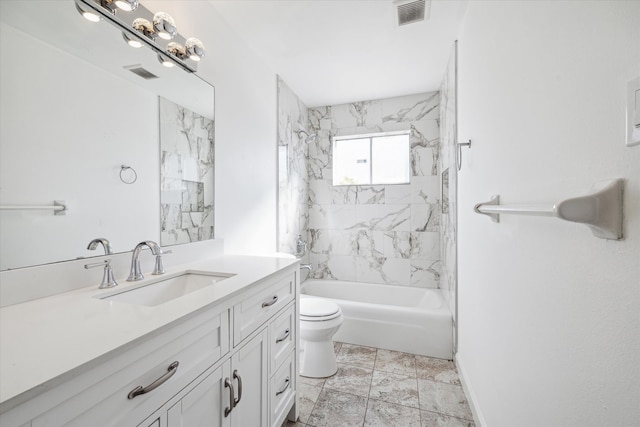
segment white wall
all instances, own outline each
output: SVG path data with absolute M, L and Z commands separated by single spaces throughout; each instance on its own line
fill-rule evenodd
M 640 146 L 625 148 L 625 89 L 627 80 L 640 73 L 640 1 L 556 1 L 506 2 L 470 1 L 459 47 L 459 140 L 473 139 L 472 150 L 464 150 L 463 168 L 459 176 L 459 366 L 470 389 L 482 426 L 639 426 L 640 420 Z M 594 182 L 619 177 L 625 178 L 625 240 L 611 241 L 594 238 L 587 227 L 550 218 L 502 216 L 500 225 L 472 212 L 473 205 L 499 192 L 504 203 L 550 202 L 585 193 Z
M 7 205 L 50 205 L 55 200 L 65 200 L 69 210 L 65 216 L 54 216 L 51 211 L 3 211 L 0 215 L 0 270 L 101 254 L 102 247 L 96 252 L 85 250 L 87 244 L 95 237 L 108 237 L 116 252 L 130 250 L 138 242 L 149 239 L 157 240 L 159 233 L 159 185 L 158 124 L 157 113 L 131 115 L 117 119 L 105 117 L 105 112 L 116 112 L 124 105 L 136 112 L 158 112 L 157 95 L 4 24 L 0 25 L 2 61 L 14 59 L 20 64 L 27 64 L 26 52 L 48 66 L 4 66 L 0 78 L 0 140 L 0 200 Z M 119 178 L 121 164 L 128 164 L 135 168 L 138 178 L 135 185 L 124 185 Z
M 145 7 L 155 11 L 164 10 L 173 15 L 181 34 L 201 38 L 206 48 L 206 57 L 199 65 L 198 74 L 215 86 L 216 155 L 215 174 L 216 238 L 224 239 L 226 253 L 271 253 L 276 250 L 277 134 L 276 76 L 240 38 L 228 25 L 209 1 L 161 1 L 145 1 Z

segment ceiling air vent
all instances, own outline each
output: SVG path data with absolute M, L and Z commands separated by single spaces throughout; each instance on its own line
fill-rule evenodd
M 142 65 L 137 64 L 136 65 L 126 66 L 124 68 L 141 77 L 146 80 L 149 80 L 158 78 L 158 76 L 152 73 L 141 66 Z
M 397 9 L 398 24 L 399 26 L 419 22 L 429 18 L 429 10 L 430 0 L 394 0 L 393 2 Z

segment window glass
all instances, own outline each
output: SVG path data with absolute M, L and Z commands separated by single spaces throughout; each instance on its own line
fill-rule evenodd
M 372 138 L 372 167 L 371 184 L 389 184 L 410 183 L 409 149 L 409 135 L 406 134 Z
M 333 143 L 333 186 L 348 185 L 397 184 L 410 183 L 410 147 L 409 132 L 405 133 L 383 134 L 347 137 L 335 137 Z
M 334 145 L 333 162 L 333 181 L 334 185 L 358 185 L 370 183 L 370 158 L 371 150 L 369 137 L 368 138 L 352 139 L 336 140 Z

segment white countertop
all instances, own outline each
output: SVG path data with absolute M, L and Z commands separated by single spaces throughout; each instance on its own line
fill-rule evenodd
M 113 289 L 98 289 L 96 285 L 48 297 L 0 308 L 0 414 L 62 382 L 82 369 L 86 369 L 103 357 L 111 357 L 113 352 L 125 349 L 138 340 L 204 307 L 232 297 L 250 285 L 296 263 L 296 259 L 226 255 L 221 255 L 210 260 L 166 268 L 167 274 L 188 270 L 197 270 L 235 275 L 210 286 L 157 306 L 149 307 L 98 299 L 97 295 L 113 293 Z M 162 276 L 147 275 L 143 281 L 130 283 L 120 279 L 117 289 L 121 290 L 155 280 Z

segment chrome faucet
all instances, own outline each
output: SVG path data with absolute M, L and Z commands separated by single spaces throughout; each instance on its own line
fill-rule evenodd
M 98 244 L 100 244 L 104 247 L 105 254 L 110 255 L 108 254 L 113 254 L 113 252 L 112 248 L 108 239 L 104 238 L 98 238 L 94 239 L 88 244 L 87 249 L 90 250 L 94 250 L 97 248 Z
M 129 276 L 126 281 L 136 281 L 144 279 L 144 277 L 141 271 L 140 262 L 139 260 L 140 252 L 145 245 L 151 250 L 152 254 L 158 256 L 163 254 L 162 248 L 156 243 L 152 241 L 144 241 L 135 246 L 132 256 L 131 268 Z M 156 264 L 156 268 L 152 274 L 163 274 L 157 271 L 157 262 Z
M 101 266 L 104 266 L 103 278 L 99 287 L 101 289 L 110 288 L 114 287 L 118 285 L 114 278 L 111 263 L 111 258 L 103 261 L 88 264 L 84 265 L 84 269 L 88 269 Z
M 310 275 L 312 273 L 312 269 L 311 264 L 300 264 L 300 270 L 307 269 L 309 272 Z

